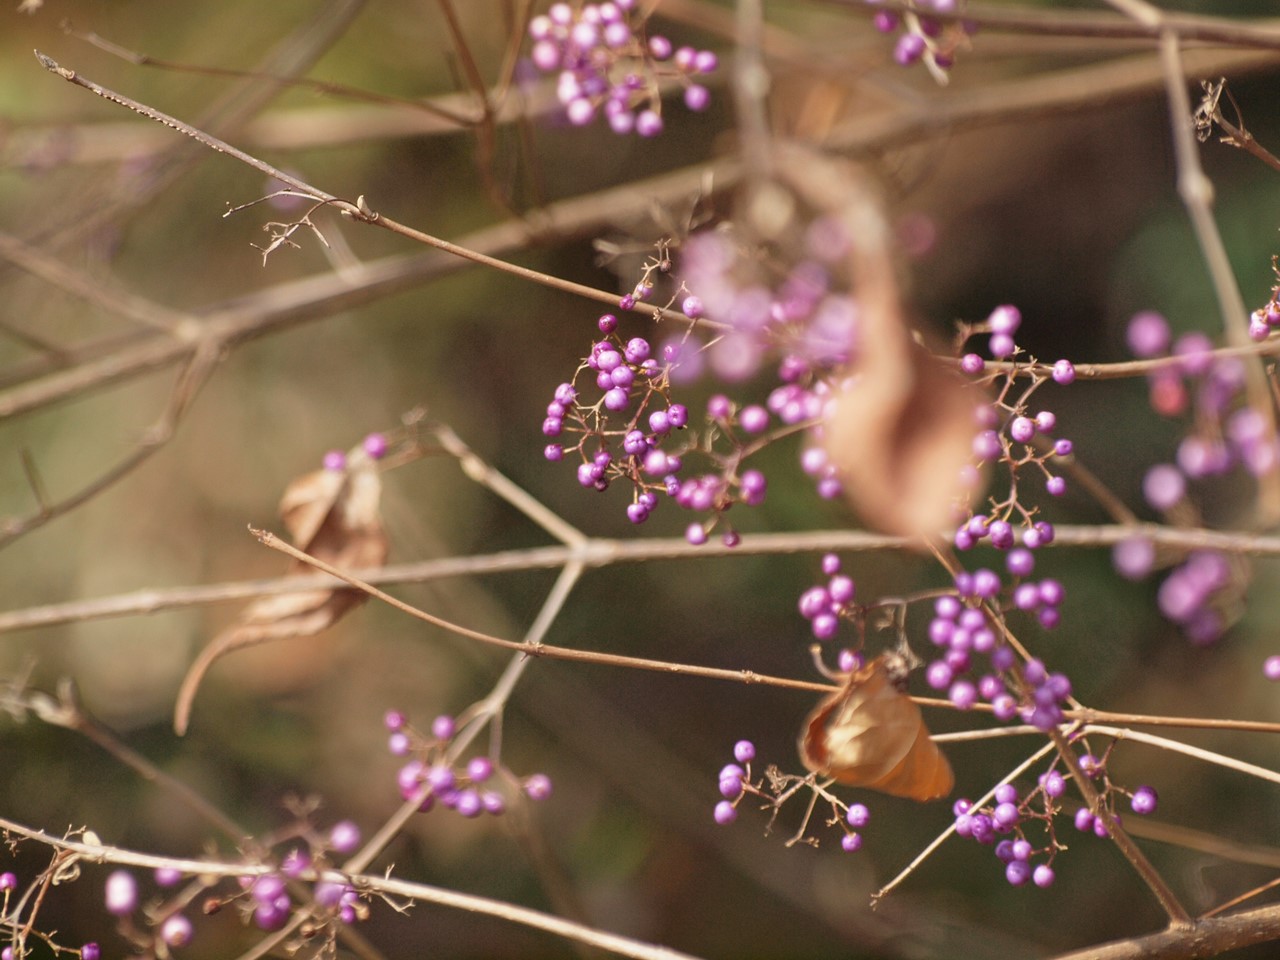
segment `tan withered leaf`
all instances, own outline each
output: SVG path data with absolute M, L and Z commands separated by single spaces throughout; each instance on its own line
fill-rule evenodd
M 823 700 L 807 719 L 799 740 L 799 751 L 806 768 L 823 776 L 831 776 L 838 782 L 922 801 L 944 798 L 953 789 L 954 777 L 949 763 L 930 736 L 917 705 L 895 685 L 886 657 L 879 657 L 847 676 L 842 689 Z
M 853 167 L 797 148 L 786 148 L 780 168 L 795 191 L 817 208 L 841 219 L 851 239 L 851 272 L 860 314 L 857 351 L 843 381 L 845 385 L 825 426 L 827 451 L 838 470 L 852 504 L 867 525 L 894 534 L 917 536 L 938 532 L 949 524 L 962 470 L 970 461 L 979 394 L 917 343 L 899 292 L 886 219 L 875 196 Z
M 359 450 L 349 453 L 346 471 L 319 470 L 299 477 L 286 488 L 280 504 L 280 515 L 297 548 L 342 570 L 378 568 L 387 560 L 388 544 L 379 514 L 381 483 L 375 463 Z M 366 595 L 348 587 L 266 596 L 248 605 L 236 622 L 211 641 L 190 668 L 180 688 L 175 709 L 174 728 L 182 736 L 188 727 L 192 704 L 201 681 L 214 662 L 233 650 L 266 641 L 317 635 L 363 601 Z M 293 561 L 285 576 L 311 575 L 316 571 L 304 563 Z

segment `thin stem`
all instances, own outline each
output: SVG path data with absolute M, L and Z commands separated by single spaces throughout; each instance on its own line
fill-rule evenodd
M 1191 926 L 1191 917 L 1163 878 L 1129 836 L 1109 809 L 1103 804 L 1091 780 L 1081 770 L 1079 760 L 1062 730 L 1055 728 L 1049 731 L 1049 735 L 1058 753 L 1090 810 L 1102 821 L 1114 843 L 1152 892 L 1169 918 L 1171 925 L 1179 928 Z
M 1178 189 L 1202 251 L 1218 301 L 1227 342 L 1236 347 L 1249 346 L 1248 326 L 1249 317 L 1222 238 L 1212 214 L 1213 186 L 1201 167 L 1193 122 L 1193 113 L 1184 78 L 1179 36 L 1176 29 L 1163 22 L 1157 13 L 1154 21 L 1162 27 L 1160 38 L 1161 63 L 1164 69 L 1178 179 Z M 1266 434 L 1274 441 L 1276 434 L 1275 411 L 1263 365 L 1257 357 L 1245 357 L 1246 389 L 1249 405 L 1262 419 Z M 1257 504 L 1262 525 L 1269 526 L 1280 518 L 1280 469 L 1273 467 L 1258 478 Z M 1144 3 L 1135 15 L 1142 16 L 1146 7 Z
M 689 954 L 610 933 L 510 903 L 374 874 L 353 876 L 339 871 L 303 871 L 298 878 L 310 882 L 328 882 L 354 886 L 361 890 L 435 904 L 494 917 L 639 960 L 698 960 Z M 277 867 L 254 863 L 239 863 L 157 856 L 119 847 L 58 837 L 1 817 L 0 830 L 33 840 L 93 863 L 107 863 L 151 869 L 168 868 L 187 874 L 234 878 L 263 876 L 275 872 Z

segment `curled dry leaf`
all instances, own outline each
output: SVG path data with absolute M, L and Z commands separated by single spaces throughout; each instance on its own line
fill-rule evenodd
M 868 526 L 907 537 L 935 534 L 951 522 L 962 471 L 970 462 L 979 394 L 919 344 L 907 317 L 898 288 L 887 223 L 876 197 L 854 168 L 797 147 L 780 149 L 784 162 L 777 165 L 794 189 L 814 207 L 840 219 L 851 240 L 851 272 L 859 310 L 858 347 L 824 431 L 830 461 L 837 467 L 851 503 Z
M 380 567 L 386 561 L 388 544 L 379 514 L 381 483 L 375 462 L 358 449 L 349 453 L 346 470 L 320 470 L 298 477 L 285 490 L 280 505 L 280 515 L 296 547 L 311 555 L 345 571 Z M 215 661 L 237 648 L 273 640 L 315 635 L 326 629 L 366 598 L 364 594 L 351 588 L 337 587 L 263 597 L 248 606 L 234 624 L 222 632 L 203 650 L 184 678 L 175 707 L 175 731 L 182 736 L 188 727 L 192 702 L 204 676 Z M 314 574 L 313 567 L 294 561 L 285 576 Z
M 954 788 L 954 775 L 946 758 L 931 739 L 918 707 L 898 686 L 887 658 L 882 655 L 846 677 L 843 688 L 822 701 L 806 720 L 799 742 L 800 757 L 807 769 L 847 785 L 877 790 L 891 795 L 925 801 L 943 798 Z

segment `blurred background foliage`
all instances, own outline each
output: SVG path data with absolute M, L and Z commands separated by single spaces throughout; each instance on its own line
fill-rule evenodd
M 1071 836 L 1052 891 L 1008 889 L 990 852 L 951 841 L 875 913 L 866 898 L 949 822 L 948 807 L 876 798 L 863 852 L 783 847 L 801 811 L 788 809 L 771 837 L 750 809 L 730 829 L 714 827 L 715 774 L 740 736 L 756 741 L 761 759 L 797 771 L 794 738 L 813 698 L 793 692 L 542 661 L 529 671 L 504 718 L 502 757 L 515 772 L 547 771 L 557 791 L 536 813 L 533 849 L 495 820 L 420 817 L 383 858 L 405 877 L 551 909 L 545 877 L 563 877 L 582 918 L 604 928 L 716 957 L 1027 957 L 1156 928 L 1156 904 L 1108 844 Z M 599 306 L 474 267 L 345 312 L 311 318 L 230 349 L 170 443 L 116 487 L 0 550 L 0 609 L 9 610 L 141 590 L 276 576 L 283 563 L 246 534 L 246 525 L 274 527 L 277 498 L 289 480 L 421 404 L 520 485 L 591 535 L 629 537 L 623 493 L 584 494 L 569 467 L 542 461 L 541 410 L 592 342 Z M 96 81 L 192 122 L 239 81 L 134 65 L 63 32 L 61 22 L 167 61 L 248 70 L 332 2 L 182 4 L 51 0 L 33 14 L 0 13 L 0 229 L 158 303 L 194 311 L 359 261 L 413 253 L 407 240 L 321 215 L 331 255 L 310 238 L 261 262 L 265 207 L 221 214 L 268 191 L 260 174 L 71 86 L 39 69 L 33 46 Z M 1075 111 L 976 126 L 936 125 L 926 136 L 859 154 L 883 184 L 895 223 L 930 238 L 907 266 L 918 318 L 940 332 L 1014 302 L 1025 316 L 1019 342 L 1042 359 L 1123 360 L 1122 324 L 1136 309 L 1161 309 L 1177 330 L 1220 328 L 1216 304 L 1175 191 L 1165 99 L 1157 88 Z M 258 832 L 282 824 L 288 795 L 322 797 L 324 823 L 349 816 L 370 831 L 399 804 L 381 715 L 398 708 L 423 725 L 486 694 L 505 659 L 371 603 L 322 636 L 246 650 L 216 665 L 199 696 L 190 734 L 178 740 L 169 726 L 175 688 L 197 650 L 236 615 L 236 603 L 13 632 L 0 639 L 0 673 L 45 686 L 72 676 L 89 707 L 135 748 Z M 1155 582 L 1123 583 L 1101 551 L 1048 550 L 1039 563 L 1068 586 L 1062 627 L 1025 638 L 1094 707 L 1133 711 L 1280 720 L 1258 665 L 1275 648 L 1275 564 L 1257 562 L 1246 616 L 1216 648 L 1196 650 L 1154 612 Z M 745 556 L 624 565 L 589 573 L 550 632 L 551 643 L 801 677 L 812 671 L 796 595 L 817 577 L 817 556 Z M 313 113 L 324 143 L 259 153 L 322 188 L 447 239 L 505 218 L 481 192 L 470 133 L 368 135 L 368 117 L 415 113 L 285 89 L 254 114 L 258 131 Z M 191 857 L 205 848 L 208 827 L 83 739 L 33 722 L 0 729 L 0 815 L 54 832 L 88 825 L 108 843 Z M 25 453 L 56 500 L 125 457 L 163 409 L 175 372 L 165 367 L 0 421 L 0 515 L 25 515 L 37 506 L 22 465 Z M 552 201 L 711 159 L 734 149 L 733 115 L 722 85 L 708 114 L 691 116 L 672 103 L 664 136 L 645 142 L 544 120 L 500 136 L 496 178 L 531 203 L 530 177 Z M 775 64 L 775 114 L 785 120 L 808 84 L 842 82 L 847 112 L 897 102 L 924 108 L 943 93 L 922 70 L 899 70 L 860 12 L 800 2 L 767 4 L 769 17 L 815 59 Z M 547 543 L 547 537 L 439 457 L 386 474 L 385 512 L 394 563 Z M 455 92 L 458 66 L 434 3 L 368 1 L 307 76 L 409 99 Z M 1180 427 L 1150 414 L 1142 381 L 1113 381 L 1042 391 L 1083 461 L 1138 511 L 1143 469 L 1171 457 Z M 1272 789 L 1145 748 L 1122 747 L 1113 772 L 1161 791 L 1160 818 L 1247 844 L 1275 844 L 1280 823 Z M 0 265 L 2 325 L 54 348 L 49 355 L 12 334 L 0 336 L 0 391 L 60 350 L 100 350 L 139 329 L 12 266 Z M 1216 187 L 1219 223 L 1249 304 L 1269 296 L 1280 211 L 1275 172 L 1212 141 L 1201 154 Z M 363 932 L 392 956 L 568 956 L 573 948 L 514 926 L 421 905 L 403 918 L 380 906 Z M 476 628 L 516 638 L 534 617 L 554 575 L 526 573 L 395 588 L 404 599 Z M 981 36 L 958 64 L 948 96 L 1110 55 L 1112 47 Z M 745 533 L 846 527 L 856 523 L 843 506 L 819 501 L 786 447 L 766 454 L 772 491 L 765 506 L 735 518 Z M 1193 911 L 1264 881 L 1271 871 L 1147 843 Z M 84 881 L 58 890 L 43 914 L 69 945 L 96 938 L 110 957 L 124 949 L 100 908 L 102 869 L 86 868 Z M 874 554 L 846 558 L 864 600 L 942 584 L 942 571 L 919 556 Z M 511 259 L 566 278 L 622 291 L 637 279 L 598 265 L 589 237 L 535 244 Z M 979 794 L 1023 756 L 1026 742 L 949 747 L 961 795 Z M 1274 66 L 1232 79 L 1249 127 L 1262 143 L 1280 145 Z M 458 4 L 468 42 L 486 77 L 495 76 L 506 36 L 500 2 Z M 726 37 L 694 25 L 716 4 L 663 3 L 656 22 L 674 40 L 728 51 Z M 199 922 L 187 958 L 234 955 L 253 935 L 225 917 Z M 1193 733 L 1186 740 L 1273 765 L 1275 742 L 1257 736 Z M 1198 487 L 1209 515 L 1230 524 L 1252 491 L 1232 482 Z M 1048 513 L 1059 524 L 1103 521 L 1100 509 L 1072 493 Z M 654 223 L 621 222 L 604 234 L 612 241 L 658 236 Z M 643 534 L 678 536 L 685 517 L 658 511 Z M 17 857 L 19 873 L 38 870 L 44 854 L 27 843 Z M 185 165 L 171 183 L 155 188 L 175 149 Z M 930 716 L 936 730 L 965 728 L 968 717 Z M 233 126 L 226 137 L 254 153 L 253 137 Z M 627 336 L 647 332 L 639 317 L 624 320 Z

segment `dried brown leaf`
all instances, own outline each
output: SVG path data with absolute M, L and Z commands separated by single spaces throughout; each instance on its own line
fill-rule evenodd
M 299 477 L 285 489 L 280 505 L 281 518 L 299 549 L 342 570 L 376 569 L 386 561 L 388 544 L 379 513 L 381 483 L 375 463 L 360 451 L 350 453 L 346 471 L 319 470 Z M 188 728 L 192 704 L 201 681 L 214 662 L 234 650 L 262 642 L 319 634 L 364 600 L 364 593 L 345 587 L 266 596 L 246 607 L 239 619 L 210 642 L 190 668 L 180 688 L 175 709 L 175 731 L 182 736 Z M 294 560 L 285 576 L 299 576 L 313 572 L 310 566 Z
M 868 526 L 899 535 L 920 536 L 939 532 L 951 518 L 962 469 L 970 462 L 978 394 L 920 345 L 906 315 L 898 287 L 887 223 L 877 198 L 854 166 L 822 157 L 804 148 L 782 147 L 777 167 L 797 194 L 814 207 L 841 219 L 852 241 L 850 267 L 859 308 L 858 349 L 833 412 L 825 426 L 827 451 L 841 475 L 851 503 Z

